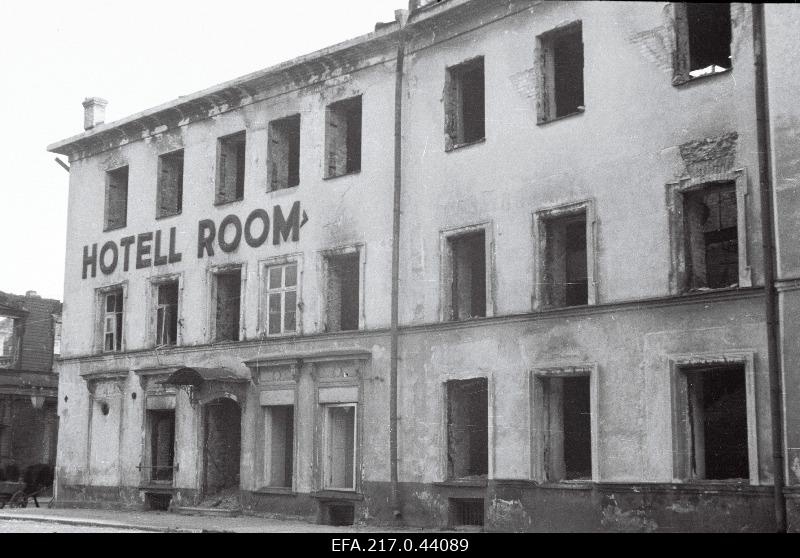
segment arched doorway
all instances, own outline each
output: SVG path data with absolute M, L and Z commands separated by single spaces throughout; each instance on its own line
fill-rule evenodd
M 228 398 L 219 398 L 205 404 L 203 410 L 203 419 L 204 423 L 203 434 L 203 497 L 208 498 L 216 495 L 237 494 L 240 483 L 241 421 L 241 408 L 235 400 Z

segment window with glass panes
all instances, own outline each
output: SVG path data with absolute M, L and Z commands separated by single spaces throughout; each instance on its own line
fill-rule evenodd
M 268 307 L 267 326 L 267 335 L 277 335 L 296 332 L 297 298 L 297 263 L 290 263 L 282 265 L 269 266 L 267 272 L 267 303 Z
M 104 343 L 103 348 L 104 352 L 112 352 L 121 351 L 122 330 L 123 318 L 123 302 L 122 291 L 115 291 L 105 295 L 104 314 Z

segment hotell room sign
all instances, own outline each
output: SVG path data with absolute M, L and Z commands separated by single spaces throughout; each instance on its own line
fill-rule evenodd
M 260 208 L 253 210 L 244 221 L 234 214 L 227 215 L 218 224 L 212 219 L 199 220 L 197 230 L 197 258 L 213 257 L 217 248 L 225 253 L 235 252 L 243 242 L 252 248 L 259 248 L 268 242 L 271 234 L 273 246 L 278 246 L 283 242 L 299 242 L 300 230 L 308 221 L 308 216 L 301 208 L 300 202 L 296 200 L 287 217 L 279 205 L 274 205 L 271 218 L 267 210 Z M 113 240 L 106 241 L 99 249 L 97 243 L 83 247 L 82 279 L 97 277 L 98 268 L 103 275 L 111 275 L 121 266 L 126 273 L 134 265 L 136 270 L 176 263 L 182 261 L 183 255 L 176 250 L 177 227 L 171 227 L 167 236 L 159 230 L 124 237 L 117 242 Z

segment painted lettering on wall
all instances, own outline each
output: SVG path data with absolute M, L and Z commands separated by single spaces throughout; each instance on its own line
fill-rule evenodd
M 300 229 L 309 221 L 298 200 L 293 205 L 287 217 L 280 206 L 274 206 L 271 219 L 267 210 L 259 208 L 251 212 L 244 222 L 235 214 L 226 215 L 218 224 L 213 219 L 204 219 L 198 222 L 197 237 L 197 259 L 214 256 L 217 248 L 224 253 L 233 253 L 244 243 L 252 248 L 258 248 L 266 244 L 271 233 L 273 246 L 278 246 L 282 243 L 299 241 Z M 98 266 L 102 275 L 112 275 L 121 265 L 123 272 L 128 272 L 133 264 L 137 270 L 177 263 L 184 257 L 176 248 L 177 228 L 172 226 L 166 236 L 161 230 L 124 237 L 118 243 L 112 240 L 106 242 L 98 249 L 98 243 L 83 247 L 82 278 L 97 277 Z

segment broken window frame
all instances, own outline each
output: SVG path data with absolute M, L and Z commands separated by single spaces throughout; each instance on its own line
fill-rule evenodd
M 105 286 L 95 289 L 94 300 L 95 298 L 95 318 L 93 346 L 96 354 L 125 352 L 126 348 L 126 344 L 127 330 L 125 322 L 127 311 L 128 280 L 123 282 Z M 106 296 L 115 293 L 120 293 L 120 297 L 122 301 L 121 335 L 119 337 L 120 350 L 110 351 L 105 351 L 106 317 Z
M 180 149 L 163 154 L 158 157 L 157 193 L 156 206 L 156 219 L 162 219 L 182 214 L 184 183 L 184 164 L 185 158 L 184 149 Z M 174 188 L 175 192 L 174 199 L 175 207 L 170 208 L 165 206 L 166 197 L 168 188 Z
M 439 320 L 443 322 L 448 321 L 453 321 L 453 291 L 454 269 L 452 242 L 460 237 L 483 232 L 485 245 L 485 312 L 483 317 L 491 317 L 495 315 L 494 286 L 494 257 L 493 222 L 489 221 L 483 223 L 448 229 L 440 230 L 440 291 Z
M 577 363 L 573 364 L 563 364 L 545 365 L 534 368 L 531 372 L 530 395 L 532 441 L 531 448 L 531 464 L 532 480 L 543 483 L 595 483 L 600 481 L 599 454 L 599 371 L 597 363 Z M 550 439 L 548 410 L 550 402 L 546 401 L 547 391 L 546 382 L 554 378 L 568 378 L 570 377 L 588 377 L 590 395 L 591 479 L 563 479 L 553 478 Z
M 760 484 L 759 472 L 760 468 L 758 450 L 757 413 L 755 391 L 755 352 L 738 352 L 704 353 L 685 355 L 668 355 L 668 361 L 670 380 L 672 416 L 671 427 L 672 431 L 673 481 L 726 484 L 740 484 L 743 479 L 713 480 L 697 478 L 692 469 L 692 446 L 689 407 L 689 391 L 687 373 L 701 369 L 735 366 L 744 367 L 746 407 L 749 484 L 755 486 Z
M 339 332 L 344 333 L 361 330 L 366 327 L 364 282 L 365 276 L 366 244 L 361 243 L 333 249 L 318 251 L 321 271 L 318 291 L 320 298 L 319 302 L 320 314 L 320 328 L 322 332 Z M 358 327 L 354 329 L 343 330 L 339 328 L 334 330 L 329 328 L 329 313 L 330 309 L 329 300 L 330 266 L 331 259 L 358 253 L 358 290 Z
M 127 227 L 127 216 L 130 175 L 130 168 L 127 164 L 119 167 L 106 171 L 105 176 L 104 219 L 104 232 L 121 229 Z M 120 178 L 124 171 L 125 176 L 124 187 Z M 113 190 L 120 190 L 118 197 L 114 197 Z M 120 207 L 115 208 L 111 206 L 116 204 Z M 124 193 L 120 192 L 124 189 Z
M 463 384 L 483 382 L 486 387 L 486 470 L 485 479 L 492 478 L 493 472 L 493 461 L 491 457 L 494 437 L 491 411 L 493 404 L 492 379 L 485 376 L 477 376 L 461 378 L 449 378 L 442 383 L 442 418 L 443 422 L 442 439 L 444 443 L 442 447 L 442 478 L 446 481 L 457 481 L 461 479 L 473 478 L 473 476 L 457 476 L 451 465 L 450 453 L 451 445 L 450 410 L 451 386 L 455 384 L 465 385 Z
M 123 290 L 120 288 L 107 292 L 103 295 L 104 301 L 103 328 L 103 352 L 107 353 L 122 352 L 122 341 L 124 330 L 124 297 Z M 113 304 L 112 309 L 109 311 L 109 301 Z M 111 336 L 111 345 L 109 349 L 109 336 Z
M 268 192 L 298 187 L 300 183 L 301 150 L 302 146 L 302 115 L 298 113 L 270 121 L 268 127 L 268 138 L 267 161 L 268 169 L 267 188 Z M 292 162 L 292 144 L 290 140 L 296 132 L 296 164 Z M 283 171 L 278 172 L 278 159 L 281 163 L 281 167 L 285 166 L 285 178 Z M 285 129 L 296 125 L 296 129 L 289 132 Z M 292 172 L 293 164 L 297 166 L 295 177 Z M 285 140 L 286 145 L 282 146 Z M 281 161 L 285 157 L 285 161 Z
M 150 293 L 151 301 L 150 308 L 152 309 L 150 323 L 150 346 L 154 348 L 170 348 L 182 345 L 182 334 L 183 320 L 181 315 L 182 309 L 183 281 L 183 274 L 172 274 L 153 278 L 150 282 L 151 286 Z M 172 343 L 166 343 L 164 337 L 164 329 L 160 333 L 158 328 L 159 320 L 159 315 L 167 316 L 168 312 L 165 308 L 168 306 L 175 306 L 174 312 L 176 325 L 176 331 L 175 338 Z M 170 304 L 159 304 L 159 288 L 163 285 L 169 284 L 174 282 L 177 286 L 177 301 L 174 305 Z M 162 324 L 166 320 L 162 320 Z
M 214 206 L 219 206 L 244 200 L 247 171 L 247 132 L 244 130 L 218 138 L 217 143 L 215 198 Z M 228 164 L 227 159 L 232 155 L 235 159 L 236 177 L 232 184 L 232 189 L 226 185 Z
M 446 68 L 444 103 L 445 113 L 444 117 L 445 123 L 445 151 L 449 152 L 460 148 L 486 141 L 486 90 L 485 57 L 481 55 Z M 471 138 L 466 138 L 465 124 L 466 120 L 464 98 L 464 76 L 478 70 L 480 69 L 483 81 L 483 105 L 480 125 L 483 133 L 479 137 Z
M 327 105 L 325 113 L 325 134 L 324 179 L 331 179 L 358 173 L 362 171 L 364 150 L 363 95 L 359 94 L 347 98 L 341 99 Z M 358 103 L 358 125 L 359 129 L 358 138 L 358 149 L 351 150 L 351 143 L 355 143 L 350 130 L 351 123 L 348 117 Z M 344 135 L 334 134 L 331 130 L 338 127 L 334 121 L 344 117 L 349 127 Z M 340 169 L 341 155 L 344 150 L 344 166 Z M 340 111 L 344 113 L 345 117 L 341 116 Z M 344 147 L 342 150 L 342 142 L 344 142 Z
M 731 182 L 735 183 L 737 210 L 737 238 L 739 275 L 738 288 L 752 287 L 752 270 L 749 259 L 747 224 L 747 196 L 749 180 L 744 168 L 731 171 L 727 171 L 695 177 L 685 177 L 678 181 L 667 183 L 667 209 L 669 217 L 669 227 L 671 263 L 669 281 L 670 294 L 676 295 L 689 293 L 692 289 L 687 267 L 687 234 L 684 218 L 685 195 L 705 188 L 710 185 Z
M 257 334 L 261 337 L 285 337 L 302 335 L 303 329 L 302 321 L 304 305 L 302 296 L 303 276 L 303 253 L 293 253 L 264 259 L 259 261 L 259 294 L 258 315 Z M 269 334 L 269 268 L 277 266 L 284 266 L 293 264 L 297 266 L 295 320 L 295 331 L 283 331 L 279 334 Z M 282 299 L 282 309 L 285 304 Z M 285 321 L 282 316 L 282 326 Z
M 584 113 L 586 109 L 585 70 L 585 49 L 583 49 L 583 36 L 582 21 L 578 20 L 557 27 L 539 35 L 536 38 L 535 58 L 537 66 L 537 126 Z M 565 37 L 576 33 L 580 38 L 583 55 L 581 68 L 582 84 L 581 90 L 582 104 L 577 106 L 575 110 L 566 114 L 557 115 L 557 106 L 555 78 L 555 63 L 553 43 Z
M 244 322 L 245 314 L 245 295 L 246 287 L 247 267 L 245 263 L 237 263 L 212 266 L 208 271 L 208 286 L 210 284 L 208 321 L 209 343 L 217 342 L 240 341 L 245 340 L 245 334 Z M 217 330 L 217 312 L 218 276 L 232 273 L 238 271 L 240 275 L 239 308 L 239 316 L 238 339 L 218 339 Z
M 687 7 L 686 2 L 673 2 L 674 35 L 675 45 L 673 52 L 673 73 L 672 86 L 678 86 L 704 78 L 732 72 L 734 52 L 732 47 L 733 37 L 733 19 L 731 13 L 731 43 L 729 47 L 731 63 L 729 68 L 718 67 L 719 71 L 715 68 L 712 72 L 695 76 L 691 76 L 691 72 L 696 71 L 691 69 L 690 34 Z M 732 4 L 718 4 L 727 6 L 730 11 Z
M 548 248 L 547 243 L 549 226 L 552 221 L 569 219 L 584 214 L 586 222 L 587 291 L 587 305 L 598 305 L 598 281 L 596 255 L 597 251 L 596 240 L 596 223 L 595 200 L 588 199 L 538 210 L 533 213 L 534 273 L 534 291 L 532 305 L 533 311 L 539 311 L 560 308 L 572 308 L 565 306 L 553 306 L 551 302 L 552 298 L 547 281 L 548 265 Z
M 322 478 L 321 482 L 323 490 L 328 490 L 354 492 L 358 492 L 358 477 L 357 473 L 359 466 L 358 462 L 359 454 L 359 406 L 357 402 L 340 402 L 338 403 L 325 403 L 321 405 L 322 409 L 322 451 L 320 457 L 322 462 L 321 471 Z M 330 428 L 331 424 L 331 410 L 339 408 L 352 408 L 354 413 L 353 420 L 352 477 L 351 487 L 344 486 L 340 487 L 335 486 L 328 481 L 332 461 Z

